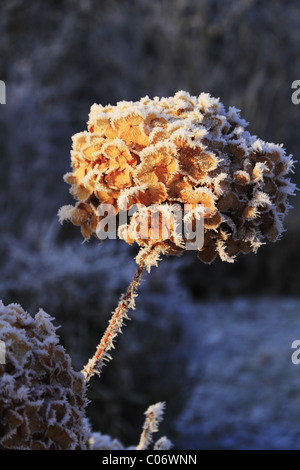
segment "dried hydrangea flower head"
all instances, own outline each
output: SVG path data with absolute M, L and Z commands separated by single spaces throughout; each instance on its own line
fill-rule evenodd
M 82 374 L 73 370 L 70 358 L 60 344 L 53 325 L 51 317 L 41 310 L 33 318 L 17 304 L 12 304 L 5 306 L 0 301 L 0 339 L 5 345 L 5 357 L 4 364 L 0 364 L 0 449 L 33 450 L 85 450 L 88 437 L 88 430 L 85 424 L 85 409 L 87 405 L 86 388 Z
M 135 241 L 145 250 L 155 246 L 156 251 L 169 254 L 180 254 L 185 248 L 185 235 L 177 236 L 176 223 L 166 223 L 170 207 L 188 205 L 194 207 L 199 204 L 203 207 L 204 241 L 197 254 L 203 262 L 210 263 L 219 255 L 222 260 L 232 262 L 239 252 L 246 253 L 256 250 L 266 240 L 277 241 L 283 229 L 283 219 L 289 208 L 288 195 L 293 194 L 295 187 L 287 176 L 293 167 L 292 157 L 286 154 L 282 146 L 262 141 L 245 130 L 247 123 L 241 118 L 237 109 L 231 106 L 227 111 L 220 101 L 205 93 L 195 96 L 180 90 L 174 97 L 160 99 L 145 97 L 137 102 L 120 102 L 115 106 L 92 105 L 87 130 L 74 135 L 71 155 L 72 172 L 65 174 L 65 181 L 71 184 L 71 192 L 78 201 L 75 206 L 64 206 L 60 211 L 60 220 L 69 219 L 76 225 L 80 225 L 84 238 L 99 234 L 97 228 L 103 217 L 99 211 L 100 204 L 110 204 L 117 213 L 135 206 L 144 208 L 133 213 L 126 224 L 119 226 L 119 237 L 131 244 Z M 151 217 L 145 217 L 155 203 L 161 215 L 153 238 L 147 224 Z M 143 231 L 149 234 L 141 237 Z
M 71 185 L 70 191 L 77 201 L 75 207 L 71 205 L 62 207 L 59 212 L 60 221 L 69 220 L 80 227 L 85 239 L 93 235 L 104 238 L 103 221 L 117 220 L 118 236 L 130 244 L 137 242 L 141 247 L 137 258 L 138 268 L 132 281 L 114 313 L 93 357 L 82 371 L 86 380 L 100 371 L 116 336 L 122 326 L 128 310 L 134 307 L 134 299 L 144 269 L 156 264 L 161 254 L 181 254 L 193 240 L 196 232 L 196 241 L 191 247 L 197 249 L 199 260 L 210 264 L 218 255 L 223 261 L 232 262 L 238 253 L 248 253 L 257 249 L 265 240 L 276 241 L 283 231 L 283 220 L 289 208 L 288 196 L 293 194 L 296 188 L 288 176 L 293 167 L 293 160 L 280 145 L 265 142 L 245 130 L 247 123 L 241 118 L 238 110 L 231 106 L 227 111 L 222 103 L 208 94 L 202 93 L 197 97 L 181 90 L 172 97 L 151 99 L 147 96 L 136 102 L 121 101 L 114 106 L 103 106 L 94 104 L 91 108 L 87 130 L 74 135 L 71 155 L 72 171 L 65 175 L 65 181 Z M 201 219 L 202 237 L 197 242 L 197 223 Z M 106 233 L 111 233 L 115 227 L 107 223 Z M 189 230 L 179 229 L 188 222 Z M 128 215 L 126 222 L 121 216 L 124 212 Z M 110 207 L 104 216 L 103 206 Z

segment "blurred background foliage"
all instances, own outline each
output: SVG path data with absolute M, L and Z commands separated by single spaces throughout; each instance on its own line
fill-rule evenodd
M 300 139 L 299 125 L 300 107 L 291 102 L 291 83 L 300 78 L 300 3 L 296 0 L 92 0 L 49 0 L 39 1 L 9 0 L 0 3 L 0 79 L 6 82 L 7 104 L 0 107 L 0 153 L 1 212 L 0 254 L 1 264 L 0 296 L 4 302 L 19 302 L 30 312 L 42 307 L 62 325 L 61 336 L 77 367 L 81 367 L 92 353 L 111 311 L 133 275 L 137 250 L 117 241 L 108 241 L 101 246 L 95 240 L 83 245 L 79 230 L 70 224 L 59 226 L 56 214 L 60 206 L 73 202 L 62 177 L 70 168 L 71 135 L 85 128 L 92 103 L 113 104 L 120 100 L 137 100 L 143 96 L 169 96 L 181 89 L 197 95 L 203 91 L 221 99 L 225 106 L 235 105 L 249 124 L 249 131 L 270 142 L 283 143 L 286 150 L 298 159 Z M 166 400 L 171 415 L 177 416 L 186 405 L 187 391 L 194 376 L 201 377 L 199 361 L 193 362 L 193 345 L 198 341 L 192 327 L 197 302 L 257 296 L 299 296 L 300 257 L 298 247 L 300 230 L 299 203 L 296 197 L 291 201 L 294 206 L 286 220 L 286 232 L 279 242 L 261 247 L 256 255 L 240 256 L 234 265 L 216 261 L 210 266 L 202 265 L 191 252 L 179 259 L 170 258 L 147 278 L 137 302 L 138 310 L 115 355 L 114 363 L 105 369 L 101 387 L 96 378 L 90 386 L 91 418 L 96 428 L 131 443 L 137 440 L 145 408 L 155 400 Z M 292 179 L 300 186 L 298 165 Z M 172 436 L 171 421 L 165 430 Z

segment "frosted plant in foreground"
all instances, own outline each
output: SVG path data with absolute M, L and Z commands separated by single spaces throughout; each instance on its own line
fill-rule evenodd
M 88 403 L 86 396 L 86 386 L 82 374 L 73 370 L 70 358 L 60 344 L 51 317 L 41 309 L 33 318 L 17 304 L 12 304 L 5 306 L 0 300 L 0 340 L 4 342 L 6 346 L 5 364 L 0 364 L 0 449 L 47 450 L 80 450 L 85 449 L 89 431 L 84 423 L 85 417 L 85 410 Z
M 80 227 L 85 240 L 94 235 L 100 238 L 106 238 L 114 224 L 109 225 L 110 215 L 114 222 L 119 237 L 131 244 L 136 243 L 141 247 L 137 257 L 138 268 L 133 280 L 114 313 L 94 356 L 83 370 L 86 380 L 100 371 L 117 334 L 121 329 L 128 310 L 134 308 L 134 298 L 144 270 L 156 265 L 162 254 L 173 255 L 183 254 L 191 240 L 188 232 L 179 231 L 177 226 L 189 220 L 190 227 L 195 227 L 200 218 L 203 222 L 203 243 L 195 247 L 199 260 L 210 264 L 218 255 L 223 261 L 233 262 L 237 254 L 255 252 L 266 240 L 277 241 L 283 231 L 283 220 L 289 209 L 288 196 L 293 194 L 296 188 L 288 176 L 293 167 L 293 160 L 280 145 L 265 142 L 245 130 L 247 123 L 241 118 L 238 110 L 231 106 L 227 111 L 220 101 L 205 93 L 195 97 L 181 90 L 173 97 L 151 99 L 147 96 L 136 102 L 121 101 L 115 106 L 92 105 L 87 130 L 74 135 L 71 155 L 72 172 L 65 174 L 65 181 L 71 185 L 71 192 L 77 201 L 74 207 L 70 205 L 62 207 L 59 212 L 60 221 L 69 220 Z M 106 215 L 103 210 L 104 206 L 111 208 Z M 188 205 L 188 214 L 183 210 Z M 127 218 L 124 223 L 124 211 Z
M 152 439 L 152 434 L 158 431 L 159 427 L 159 423 L 161 422 L 163 415 L 165 403 L 160 402 L 152 405 L 147 409 L 145 413 L 146 417 L 145 422 L 143 426 L 143 431 L 140 438 L 140 441 L 136 449 L 139 450 L 147 450 L 152 442 L 153 438 Z M 160 442 L 155 445 L 165 448 L 166 442 L 170 442 L 165 438 L 161 438 Z

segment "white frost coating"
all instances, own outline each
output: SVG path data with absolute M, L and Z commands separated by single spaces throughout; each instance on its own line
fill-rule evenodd
M 58 214 L 59 221 L 61 224 L 66 220 L 71 220 L 72 216 L 73 209 L 74 209 L 72 205 L 67 205 L 63 206 L 59 209 Z
M 119 197 L 118 200 L 118 206 L 120 210 L 127 210 L 129 206 L 130 196 L 138 195 L 138 193 L 147 189 L 147 185 L 141 185 L 139 186 L 132 187 L 130 188 L 126 188 Z
M 159 402 L 153 405 L 152 405 L 147 409 L 145 413 L 146 417 L 146 422 L 144 426 L 148 428 L 151 433 L 157 432 L 159 429 L 159 424 L 162 420 L 164 415 L 165 403 L 163 402 Z
M 89 438 L 88 442 L 89 450 L 125 450 L 124 446 L 121 443 L 118 439 L 112 438 L 112 437 L 108 435 L 102 434 L 99 432 L 93 432 Z
M 170 450 L 173 446 L 172 442 L 166 437 L 164 436 L 157 440 L 154 446 L 154 450 Z
M 272 203 L 270 197 L 265 193 L 261 191 L 257 190 L 254 194 L 253 198 L 251 199 L 250 204 L 257 208 L 259 206 L 272 206 Z

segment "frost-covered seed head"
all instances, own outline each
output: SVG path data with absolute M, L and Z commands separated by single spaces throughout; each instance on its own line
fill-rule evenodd
M 0 340 L 4 342 L 6 347 L 5 364 L 0 365 L 0 449 L 43 450 L 80 450 L 85 449 L 88 436 L 88 430 L 85 423 L 85 409 L 87 405 L 86 388 L 82 374 L 74 371 L 72 367 L 70 358 L 60 344 L 55 328 L 52 323 L 52 318 L 41 309 L 34 318 L 27 313 L 17 304 L 12 304 L 5 306 L 0 300 Z
M 246 253 L 254 251 L 266 240 L 277 241 L 283 230 L 283 220 L 289 208 L 288 196 L 294 193 L 295 187 L 287 176 L 293 167 L 293 162 L 281 145 L 265 142 L 245 130 L 247 123 L 241 118 L 238 110 L 231 106 L 227 111 L 220 101 L 205 93 L 195 96 L 181 90 L 172 97 L 151 99 L 147 96 L 136 102 L 121 101 L 115 106 L 103 106 L 94 104 L 91 108 L 87 130 L 74 135 L 71 155 L 72 172 L 65 174 L 65 181 L 71 185 L 71 192 L 77 201 L 76 206 L 64 206 L 59 212 L 60 220 L 68 219 L 80 227 L 85 238 L 96 235 L 101 217 L 98 210 L 101 203 L 111 204 L 117 212 L 139 204 L 150 211 L 150 205 L 170 206 L 175 203 L 180 204 L 202 205 L 204 209 L 204 244 L 198 252 L 199 259 L 209 264 L 219 255 L 222 260 L 232 262 L 239 252 Z M 136 212 L 130 219 L 128 224 L 119 227 L 119 236 L 130 244 L 137 242 L 145 250 L 153 246 L 168 254 L 181 254 L 184 250 L 184 241 L 174 235 L 176 227 L 171 227 L 168 238 L 164 229 L 164 217 L 161 222 L 161 240 L 137 237 L 135 227 L 141 224 L 141 212 Z

